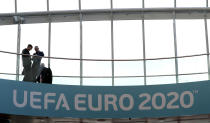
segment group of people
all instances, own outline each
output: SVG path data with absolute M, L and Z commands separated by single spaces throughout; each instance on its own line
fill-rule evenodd
M 27 48 L 23 49 L 22 52 L 22 59 L 23 69 L 22 73 L 24 76 L 23 81 L 32 82 L 36 82 L 47 83 L 51 84 L 52 82 L 52 72 L 50 68 L 46 68 L 44 64 L 45 63 L 41 63 L 42 58 L 44 55 L 45 54 L 41 51 L 40 51 L 38 46 L 35 46 L 34 48 L 35 52 L 32 57 L 30 54 L 30 52 L 33 48 L 34 47 L 30 44 L 28 44 Z

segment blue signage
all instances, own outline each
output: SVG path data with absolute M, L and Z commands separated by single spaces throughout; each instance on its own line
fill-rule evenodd
M 204 81 L 188 83 L 171 84 L 163 85 L 137 86 L 117 86 L 78 86 L 60 85 L 40 84 L 28 82 L 22 82 L 7 80 L 0 79 L 0 113 L 9 114 L 32 116 L 62 117 L 83 118 L 145 118 L 166 117 L 190 115 L 210 114 L 210 81 Z

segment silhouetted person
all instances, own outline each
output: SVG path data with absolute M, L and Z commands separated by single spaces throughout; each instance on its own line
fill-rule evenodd
M 37 81 L 41 83 L 53 84 L 52 83 L 52 72 L 50 68 L 45 67 L 43 63 L 40 65 L 40 70 L 39 68 L 40 73 L 37 78 Z
M 24 68 L 22 73 L 24 76 L 23 81 L 32 81 L 31 66 L 31 59 L 30 52 L 29 51 L 34 47 L 30 44 L 28 44 L 27 48 L 23 49 L 22 52 L 23 56 L 22 54 L 22 60 L 23 68 Z
M 34 47 L 35 53 L 32 55 L 34 55 L 32 59 L 33 60 L 32 69 L 32 81 L 35 82 L 36 82 L 36 79 L 38 75 L 38 73 L 40 66 L 41 60 L 44 55 L 45 54 L 41 51 L 40 51 L 38 46 L 36 46 Z

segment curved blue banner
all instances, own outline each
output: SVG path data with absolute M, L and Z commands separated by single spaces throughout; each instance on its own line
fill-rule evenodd
M 22 82 L 7 80 L 0 79 L 0 113 L 9 114 L 32 116 L 62 117 L 83 118 L 146 118 L 165 117 L 178 116 L 191 115 L 210 114 L 210 81 L 205 81 L 189 83 L 185 83 L 161 85 L 139 86 L 118 86 L 114 87 L 110 86 L 79 86 L 59 85 L 41 84 L 26 82 Z

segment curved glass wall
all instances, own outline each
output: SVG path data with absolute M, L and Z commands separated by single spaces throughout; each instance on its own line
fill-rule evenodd
M 111 18 L 107 21 L 83 21 L 82 16 L 79 22 L 70 22 L 26 24 L 4 25 L 0 25 L 0 41 L 1 39 L 0 51 L 6 51 L 15 53 L 20 52 L 29 44 L 38 45 L 45 55 L 51 57 L 58 57 L 54 59 L 43 58 L 42 61 L 46 66 L 50 66 L 53 72 L 53 84 L 79 85 L 122 86 L 164 84 L 198 81 L 209 79 L 208 63 L 209 61 L 208 57 L 209 53 L 208 49 L 209 45 L 208 41 L 209 29 L 209 20 L 199 19 L 190 19 L 146 20 L 114 20 Z M 39 11 L 51 11 L 99 9 L 147 8 L 168 7 L 197 7 L 206 7 L 208 2 L 204 0 L 176 0 L 176 2 L 168 0 L 118 0 L 53 0 L 16 0 L 16 4 L 10 0 L 5 0 L 5 2 L 0 1 L 0 13 L 30 12 Z M 0 78 L 10 79 L 14 80 L 17 79 L 22 80 L 22 64 L 21 59 L 14 54 L 9 54 L 4 52 L 0 52 L 1 61 L 0 68 Z M 30 54 L 34 53 L 33 49 Z

